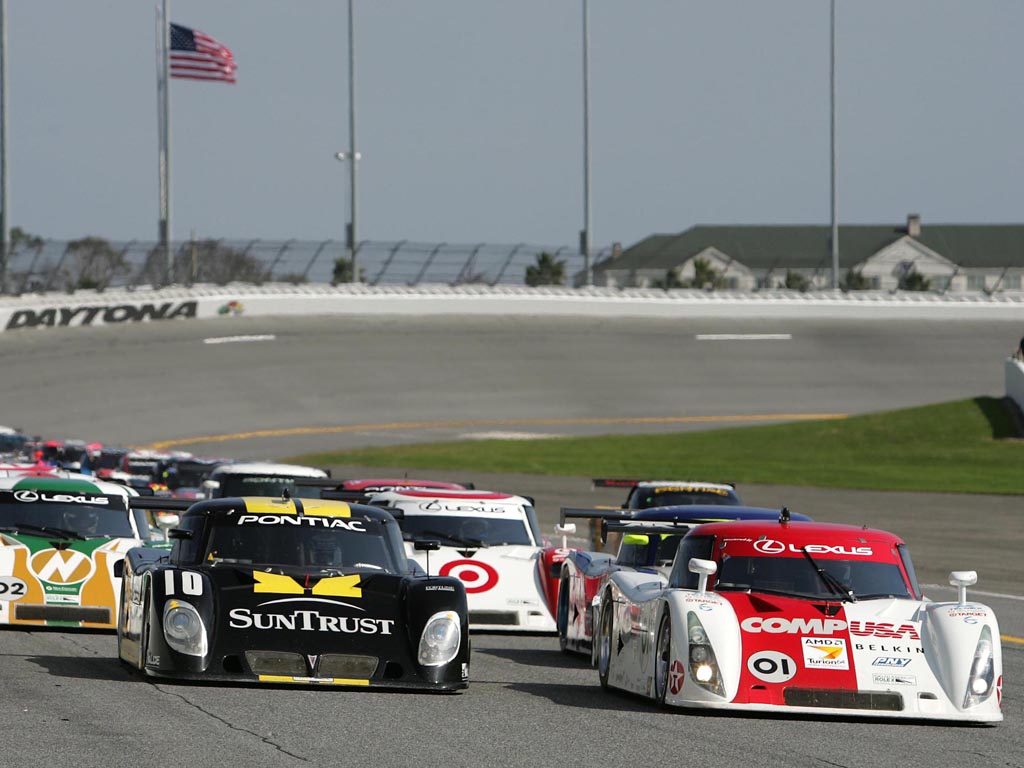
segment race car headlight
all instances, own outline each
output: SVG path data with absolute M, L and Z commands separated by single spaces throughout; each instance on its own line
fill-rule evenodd
M 191 604 L 175 600 L 169 600 L 165 605 L 163 617 L 163 630 L 166 641 L 171 648 L 181 653 L 201 657 L 207 654 L 207 640 L 206 631 L 199 613 Z
M 717 695 L 724 696 L 724 688 L 715 655 L 705 630 L 695 613 L 689 612 L 687 616 L 687 631 L 689 650 L 689 664 L 691 676 L 700 686 Z
M 435 614 L 429 619 L 424 628 L 420 640 L 417 659 L 422 666 L 438 666 L 450 662 L 458 653 L 461 643 L 461 624 L 459 615 L 452 611 L 444 611 Z
M 982 630 L 976 648 L 969 677 L 963 705 L 965 709 L 980 704 L 991 695 L 993 689 L 994 675 L 993 643 L 991 629 L 986 625 Z

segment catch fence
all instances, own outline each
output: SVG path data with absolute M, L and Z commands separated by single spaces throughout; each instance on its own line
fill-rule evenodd
M 146 286 L 241 283 L 259 285 L 265 283 L 339 283 L 352 281 L 348 247 L 341 241 L 199 240 L 172 243 L 170 280 L 167 276 L 168 258 L 157 242 L 131 241 L 119 242 L 96 238 L 69 241 L 45 240 L 13 243 L 7 262 L 5 292 L 9 294 L 83 289 L 132 288 Z M 522 243 L 511 245 L 362 241 L 354 255 L 361 282 L 372 286 L 436 284 L 524 285 L 530 269 L 543 271 L 541 284 L 585 285 L 585 257 L 570 246 L 550 246 Z M 613 254 L 609 247 L 593 254 L 591 266 Z

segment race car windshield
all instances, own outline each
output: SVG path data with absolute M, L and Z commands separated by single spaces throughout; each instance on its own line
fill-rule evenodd
M 141 475 L 152 475 L 156 473 L 159 467 L 159 461 L 152 459 L 128 459 L 124 464 L 125 471 L 130 474 Z
M 739 505 L 740 501 L 735 495 L 725 492 L 669 491 L 662 492 L 649 492 L 638 494 L 636 508 L 643 509 L 659 506 L 704 505 Z
M 116 469 L 121 467 L 123 459 L 123 454 L 115 453 L 102 452 L 96 461 L 95 466 L 96 469 Z
M 524 519 L 512 519 L 423 515 L 407 515 L 401 522 L 404 538 L 408 540 L 419 538 L 437 538 L 444 546 L 465 546 L 534 545 Z
M 111 502 L 120 502 L 121 509 L 85 505 L 42 502 L 30 503 L 0 503 L 0 530 L 31 535 L 52 536 L 71 538 L 93 538 L 98 537 L 121 538 L 136 538 L 121 499 L 111 497 Z
M 181 487 L 199 487 L 212 471 L 213 467 L 209 465 L 205 465 L 187 464 L 182 462 L 177 464 L 173 469 L 167 473 L 167 477 L 168 485 L 172 490 Z
M 400 573 L 404 571 L 399 562 L 400 555 L 387 536 L 382 521 L 370 519 L 348 519 L 283 516 L 244 516 L 257 519 L 249 520 L 227 517 L 215 524 L 208 539 L 204 560 L 209 565 L 228 564 L 313 568 L 328 570 Z
M 671 565 L 675 557 L 682 534 L 631 534 L 627 532 L 623 535 L 616 561 L 617 565 L 635 568 L 642 567 L 650 567 Z
M 873 561 L 813 558 L 813 562 L 805 557 L 737 557 L 723 557 L 720 564 L 716 587 L 720 591 L 739 590 L 771 593 L 818 600 L 839 600 L 849 587 L 849 596 L 859 600 L 886 597 L 909 599 L 913 597 L 898 564 Z M 823 579 L 816 566 L 820 567 L 827 575 Z

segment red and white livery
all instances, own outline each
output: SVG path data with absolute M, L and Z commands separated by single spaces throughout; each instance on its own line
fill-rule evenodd
M 432 574 L 457 577 L 464 582 L 467 594 L 470 630 L 554 633 L 556 628 L 553 613 L 558 583 L 558 567 L 567 550 L 546 547 L 541 537 L 532 499 L 505 493 L 474 490 L 405 489 L 372 495 L 370 503 L 393 508 L 407 542 L 407 554 Z M 417 539 L 437 539 L 441 549 L 428 553 L 415 550 L 411 542 Z
M 998 623 L 990 607 L 967 600 L 966 589 L 978 579 L 975 571 L 954 571 L 949 581 L 960 588 L 955 602 L 932 602 L 922 597 L 905 543 L 891 533 L 859 527 L 808 522 L 791 522 L 784 516 L 777 522 L 711 523 L 694 528 L 681 540 L 670 576 L 630 571 L 612 572 L 600 597 L 597 658 L 601 685 L 652 697 L 666 706 L 994 723 L 1001 720 L 1002 661 Z

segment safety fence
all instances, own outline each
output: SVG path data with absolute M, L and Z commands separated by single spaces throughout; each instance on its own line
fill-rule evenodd
M 199 240 L 172 243 L 169 256 L 157 243 L 140 241 L 118 242 L 92 237 L 73 241 L 25 240 L 13 242 L 6 266 L 3 292 L 11 294 L 152 286 L 238 283 L 257 285 L 272 283 L 352 283 L 352 260 L 345 244 L 339 241 Z M 534 284 L 577 286 L 585 284 L 586 259 L 571 246 L 424 243 L 401 241 L 396 242 L 360 241 L 354 255 L 359 282 L 367 285 L 476 284 L 492 286 Z M 591 264 L 611 256 L 611 247 L 593 253 Z

